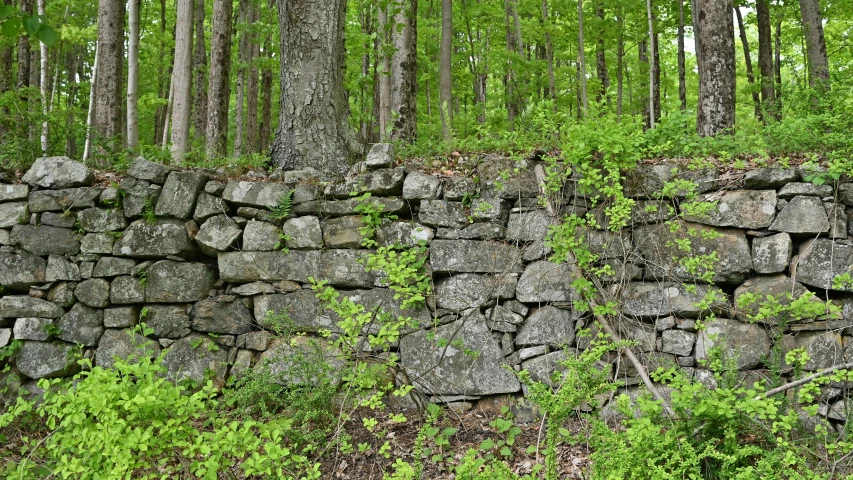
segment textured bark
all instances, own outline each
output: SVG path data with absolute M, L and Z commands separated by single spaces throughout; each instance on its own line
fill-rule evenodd
M 347 171 L 350 161 L 363 152 L 348 124 L 348 106 L 343 85 L 344 45 L 343 40 L 346 0 L 278 0 L 278 16 L 280 29 L 281 59 L 281 97 L 280 120 L 271 152 L 273 162 L 286 170 L 310 166 L 322 171 L 340 173 Z
M 556 90 L 554 64 L 554 54 L 550 31 L 550 23 L 548 7 L 548 0 L 542 0 L 543 23 L 545 24 L 545 54 L 547 63 L 548 77 L 548 92 L 547 99 L 556 100 Z M 554 106 L 556 110 L 556 103 Z
M 29 37 L 26 35 L 19 35 L 17 52 L 18 64 L 17 80 L 16 87 L 20 89 L 30 86 L 30 48 Z M 20 0 L 20 9 L 29 13 L 33 13 L 33 7 L 32 0 Z
M 699 47 L 701 67 L 700 72 L 700 93 L 697 111 L 697 131 L 700 136 L 712 136 L 729 131 L 733 127 L 735 118 L 735 52 L 732 10 L 732 0 L 697 0 L 700 37 Z
M 41 128 L 40 143 L 43 156 L 47 153 L 49 138 L 49 128 L 47 119 L 48 109 L 49 87 L 48 52 L 48 48 L 46 44 L 39 42 L 40 60 L 40 96 L 42 111 L 44 118 Z M 42 16 L 46 16 L 46 0 L 37 0 L 37 7 L 38 15 Z
M 256 153 L 258 150 L 257 144 L 258 126 L 258 107 L 259 91 L 258 93 L 259 82 L 257 65 L 256 61 L 260 55 L 259 44 L 256 34 L 251 33 L 247 39 L 247 60 L 246 103 L 247 107 L 246 118 L 246 133 L 244 142 L 245 146 L 244 151 L 247 153 Z M 257 23 L 260 17 L 259 9 L 255 6 L 250 6 L 249 19 L 251 24 Z
M 379 41 L 379 67 L 377 72 L 379 93 L 378 121 L 379 125 L 379 136 L 381 142 L 388 142 L 391 124 L 391 90 L 392 82 L 390 66 L 391 61 L 389 51 L 391 45 L 390 40 L 390 33 L 393 27 L 393 19 L 389 25 L 388 14 L 389 9 L 393 8 L 390 3 L 383 7 L 377 7 L 377 30 Z
M 776 103 L 774 84 L 773 57 L 772 39 L 769 0 L 756 0 L 756 9 L 758 28 L 758 39 L 759 43 L 758 54 L 758 59 L 762 108 L 766 114 L 778 119 L 778 111 Z
M 734 8 L 738 25 L 740 39 L 744 54 L 746 70 L 748 82 L 752 90 L 751 94 L 753 99 L 754 107 L 754 114 L 756 118 L 761 119 L 761 105 L 759 95 L 759 91 L 754 88 L 755 80 L 748 40 L 743 19 L 739 7 Z
M 262 111 L 258 134 L 258 148 L 260 153 L 264 154 L 269 150 L 271 130 L 272 86 L 272 71 L 268 68 L 264 68 L 261 75 Z M 269 48 L 265 48 L 265 52 L 269 52 Z
M 238 157 L 242 155 L 244 144 L 244 121 L 245 79 L 247 72 L 247 62 L 248 50 L 247 33 L 244 29 L 239 35 L 237 57 L 238 67 L 236 81 L 235 136 L 233 156 Z M 248 12 L 250 0 L 239 0 L 238 25 L 246 25 L 249 12 Z
M 649 61 L 648 48 L 648 43 L 647 39 L 643 39 L 638 44 L 638 59 L 641 67 L 639 73 L 649 73 L 640 77 L 639 83 L 641 88 L 639 96 L 641 104 L 641 108 L 645 129 L 651 128 L 651 113 L 650 108 L 652 104 L 651 97 L 652 90 L 650 81 L 651 77 L 651 66 Z
M 782 93 L 781 60 L 781 35 L 782 21 L 779 20 L 776 25 L 775 32 L 775 49 L 774 58 L 775 88 L 776 89 L 775 94 L 777 101 L 778 113 L 781 117 L 782 109 L 781 101 Z
M 702 38 L 700 32 L 698 10 L 699 0 L 691 0 L 691 18 L 694 42 L 694 49 L 697 66 L 697 72 L 700 79 L 702 76 L 702 71 L 703 63 L 701 57 L 701 50 L 700 46 Z M 702 84 L 699 81 L 698 90 L 698 95 L 701 97 Z
M 82 159 L 84 163 L 88 161 L 91 151 L 91 143 L 94 126 L 95 96 L 97 80 L 99 57 L 99 52 L 96 44 L 96 47 L 90 80 L 90 86 L 89 99 L 86 123 L 86 134 L 84 144 L 84 150 Z
M 163 100 L 167 99 L 170 89 L 168 76 L 164 74 L 164 61 L 158 62 L 158 99 Z M 158 105 L 154 117 L 154 143 L 159 145 L 162 137 L 162 126 L 166 110 L 166 105 Z M 165 57 L 166 51 L 165 39 L 166 31 L 166 0 L 160 0 L 160 15 L 159 22 L 161 39 L 160 48 L 161 55 Z
M 71 158 L 77 158 L 77 148 L 76 137 L 72 128 L 74 120 L 74 113 L 79 89 L 78 74 L 78 65 L 82 68 L 82 60 L 79 54 L 79 47 L 74 46 L 66 53 L 67 59 L 67 84 L 69 88 L 66 98 L 66 131 L 65 154 Z
M 652 59 L 654 71 L 652 78 L 653 82 L 652 97 L 654 108 L 654 118 L 655 124 L 659 124 L 661 119 L 662 112 L 661 103 L 661 74 L 659 42 L 658 33 L 653 34 L 653 40 Z
M 680 106 L 680 110 L 686 110 L 687 106 L 686 95 L 686 80 L 685 57 L 684 28 L 684 0 L 678 0 L 679 4 L 679 20 L 677 32 L 677 53 L 678 75 L 678 86 Z
M 657 38 L 654 29 L 653 16 L 651 0 L 646 0 L 649 42 L 651 46 L 651 50 L 653 59 L 650 63 L 649 78 L 649 87 L 650 91 L 649 100 L 649 107 L 648 126 L 653 129 L 657 122 L 659 113 L 659 107 L 660 103 L 659 98 L 659 55 L 657 45 Z
M 446 141 L 451 141 L 451 136 L 450 125 L 452 121 L 452 88 L 451 65 L 452 36 L 452 0 L 442 0 L 442 20 L 440 50 L 439 67 L 439 102 L 443 136 Z
M 820 92 L 824 92 L 830 90 L 830 82 L 828 60 L 820 7 L 818 0 L 799 0 L 800 8 L 807 48 L 809 76 L 809 85 Z
M 193 26 L 193 0 L 178 0 L 177 5 L 175 52 L 172 86 L 173 86 L 171 149 L 173 164 L 181 165 L 189 143 L 192 82 L 192 48 Z
M 600 1 L 596 6 L 596 14 L 599 23 L 598 36 L 596 47 L 596 70 L 599 82 L 599 90 L 597 94 L 597 101 L 601 102 L 602 98 L 607 98 L 608 108 L 610 105 L 610 96 L 606 95 L 610 85 L 609 75 L 606 64 L 605 45 L 604 10 Z
M 97 140 L 110 149 L 117 149 L 121 144 L 122 89 L 123 85 L 122 74 L 124 58 L 123 53 L 124 29 L 124 2 L 120 0 L 100 0 L 98 12 L 98 70 L 96 83 L 94 133 Z
M 192 107 L 193 125 L 194 136 L 198 139 L 203 139 L 206 131 L 207 120 L 207 90 L 205 81 L 207 70 L 207 56 L 205 43 L 204 26 L 204 17 L 205 13 L 204 4 L 204 0 L 195 0 L 194 13 L 194 26 L 195 32 L 193 50 L 193 103 Z
M 206 151 L 207 157 L 225 156 L 227 145 L 228 121 L 230 90 L 231 45 L 232 27 L 232 12 L 233 8 L 231 0 L 215 0 L 213 6 L 213 18 L 212 25 L 210 73 L 209 82 L 209 93 L 207 109 Z
M 418 0 L 402 0 L 393 22 L 397 25 L 392 31 L 394 50 L 391 67 L 393 74 L 391 109 L 395 117 L 392 133 L 392 139 L 412 142 L 416 139 L 417 133 L 417 16 Z M 402 30 L 397 29 L 402 25 Z
M 578 74 L 580 82 L 580 90 L 579 117 L 584 117 L 588 109 L 587 90 L 586 67 L 584 40 L 583 11 L 583 0 L 578 0 L 578 26 L 579 30 L 578 41 Z
M 129 32 L 128 39 L 128 70 L 126 106 L 127 114 L 127 146 L 129 150 L 135 151 L 139 147 L 138 128 L 138 98 L 139 40 L 139 4 L 141 0 L 129 0 L 128 25 Z

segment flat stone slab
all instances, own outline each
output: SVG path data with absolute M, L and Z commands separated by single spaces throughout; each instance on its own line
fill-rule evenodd
M 57 255 L 71 255 L 80 253 L 80 236 L 76 234 L 70 229 L 41 225 L 17 225 L 11 230 L 10 241 L 14 244 L 19 245 L 28 252 L 38 256 Z
M 570 284 L 573 282 L 573 267 L 568 264 L 558 264 L 543 260 L 531 263 L 525 269 L 520 278 L 516 287 L 516 299 L 521 302 L 565 302 L 574 300 L 577 296 Z
M 727 226 L 748 229 L 762 229 L 768 227 L 774 220 L 776 213 L 777 196 L 775 190 L 734 190 L 736 191 L 717 192 L 699 196 L 694 204 L 700 204 L 704 202 L 716 202 L 715 208 L 703 215 L 684 215 L 684 220 L 716 226 Z
M 433 240 L 430 245 L 430 262 L 434 271 L 439 272 L 472 273 L 518 273 L 522 272 L 521 259 L 521 250 L 516 247 L 499 242 L 466 240 Z
M 804 243 L 800 246 L 799 260 L 796 266 L 796 277 L 798 281 L 806 285 L 823 289 L 829 289 L 841 291 L 853 291 L 853 285 L 843 284 L 835 287 L 833 281 L 836 277 L 850 272 L 850 267 L 853 263 L 853 245 L 824 238 L 820 238 Z
M 738 370 L 745 370 L 759 368 L 770 353 L 771 342 L 770 338 L 763 327 L 757 325 L 744 323 L 731 319 L 719 318 L 708 323 L 705 330 L 699 333 L 696 343 L 695 352 L 695 359 L 700 362 L 708 359 L 710 352 L 715 346 L 719 346 L 725 355 L 735 360 Z
M 216 272 L 212 266 L 200 263 L 165 261 L 158 261 L 147 270 L 148 274 L 145 289 L 146 302 L 153 303 L 175 303 L 194 302 L 206 299 L 216 280 Z
M 157 219 L 153 224 L 149 224 L 142 220 L 134 221 L 124 232 L 121 238 L 115 245 L 113 249 L 113 255 L 137 258 L 162 258 L 170 255 L 188 258 L 195 256 L 197 249 L 189 236 L 185 223 L 179 220 L 171 219 Z
M 41 257 L 25 253 L 16 254 L 4 253 L 0 253 L 0 284 L 7 288 L 18 290 L 24 290 L 31 286 L 46 282 L 47 265 L 47 261 Z
M 53 188 L 57 189 L 92 185 L 95 177 L 93 172 L 83 164 L 63 156 L 56 157 L 44 157 L 36 159 L 32 166 L 22 178 L 22 182 L 46 188 Z
M 77 188 L 54 190 L 41 190 L 31 192 L 29 198 L 29 210 L 34 213 L 49 212 L 63 212 L 73 210 L 80 210 L 94 207 L 101 193 L 101 189 L 97 187 L 90 187 L 86 188 Z
M 675 315 L 682 317 L 695 318 L 712 312 L 721 313 L 729 308 L 727 297 L 723 291 L 715 287 L 699 284 L 690 292 L 684 284 L 676 282 L 629 282 L 622 291 L 621 303 L 623 312 L 630 316 L 650 319 Z M 714 292 L 716 298 L 711 304 L 711 312 L 701 309 L 697 306 L 710 292 Z
M 272 281 L 289 280 L 307 284 L 309 277 L 317 278 L 318 266 L 320 255 L 320 251 L 303 251 L 295 250 L 288 253 L 277 251 L 253 252 L 226 252 L 218 255 L 218 263 L 220 276 L 223 281 L 237 283 L 245 283 L 259 281 Z
M 830 223 L 823 203 L 820 198 L 808 196 L 796 196 L 789 201 L 778 215 L 775 221 L 770 225 L 769 230 L 787 232 L 793 234 L 810 235 L 830 232 Z
M 45 378 L 54 378 L 72 375 L 81 369 L 77 361 L 83 350 L 71 343 L 26 341 L 22 345 L 15 356 L 15 365 L 22 374 L 34 380 Z
M 157 216 L 185 219 L 190 219 L 196 205 L 196 200 L 208 179 L 206 175 L 195 172 L 176 172 L 169 174 L 155 205 L 155 212 Z

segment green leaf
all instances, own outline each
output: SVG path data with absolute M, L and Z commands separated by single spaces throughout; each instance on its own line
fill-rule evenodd
M 507 446 L 505 446 L 500 449 L 500 453 L 501 455 L 506 457 L 511 456 L 512 453 L 510 448 Z
M 46 24 L 42 23 L 36 35 L 39 40 L 46 45 L 50 46 L 57 42 L 58 38 L 58 34 L 54 28 Z
M 480 448 L 481 451 L 490 450 L 496 445 L 492 439 L 486 439 L 481 443 Z
M 22 22 L 24 30 L 29 36 L 35 36 L 39 29 L 40 22 L 37 16 L 30 16 L 29 17 L 23 18 Z
M 7 5 L 3 4 L 4 5 L 0 5 L 0 19 L 4 19 L 8 17 L 14 13 L 15 12 L 15 8 L 11 5 Z
M 20 31 L 20 22 L 15 18 L 10 18 L 4 22 L 0 28 L 0 32 L 2 32 L 2 35 L 6 37 L 17 37 Z

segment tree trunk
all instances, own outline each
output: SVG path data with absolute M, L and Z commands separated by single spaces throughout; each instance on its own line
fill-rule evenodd
M 439 73 L 439 98 L 443 137 L 448 143 L 451 139 L 451 132 L 450 128 L 453 114 L 452 103 L 452 87 L 451 64 L 452 36 L 452 0 L 442 0 L 442 18 L 440 52 Z
M 18 55 L 17 89 L 27 88 L 30 84 L 30 48 L 29 37 L 26 35 L 18 35 Z M 33 12 L 32 0 L 20 0 L 20 9 L 25 12 L 29 13 Z M 26 101 L 26 97 L 22 95 L 22 100 Z
M 194 20 L 195 34 L 193 49 L 193 101 L 192 110 L 194 137 L 199 140 L 203 141 L 207 126 L 207 90 L 205 84 L 205 78 L 207 71 L 207 56 L 205 43 L 204 24 L 204 17 L 205 13 L 204 0 L 195 0 Z
M 392 58 L 392 65 L 393 79 L 391 109 L 395 116 L 392 139 L 412 142 L 416 140 L 417 132 L 417 14 L 418 0 L 402 0 L 399 9 L 394 19 L 395 26 L 392 30 L 392 35 L 394 39 L 394 52 Z
M 90 80 L 90 88 L 88 108 L 86 123 L 86 132 L 84 144 L 83 163 L 87 162 L 91 152 L 91 143 L 94 125 L 95 97 L 97 80 L 99 57 L 99 51 L 96 43 L 96 47 Z
M 754 105 L 754 116 L 762 121 L 761 106 L 759 95 L 759 91 L 754 88 L 755 80 L 748 40 L 742 16 L 739 7 L 734 7 L 734 9 L 738 25 L 740 39 L 743 49 L 748 83 L 751 88 L 751 93 Z
M 232 13 L 233 8 L 231 0 L 215 0 L 213 6 L 209 92 L 207 111 L 206 143 L 205 148 L 207 157 L 220 157 L 226 155 L 227 143 L 229 103 L 230 97 L 230 79 L 232 32 Z
M 758 28 L 758 38 L 759 44 L 758 59 L 762 108 L 765 113 L 778 120 L 774 86 L 773 55 L 771 26 L 769 0 L 756 0 L 756 9 Z
M 46 155 L 48 150 L 49 136 L 49 127 L 47 118 L 48 110 L 49 85 L 48 48 L 46 44 L 39 42 L 40 48 L 40 86 L 42 113 L 44 118 L 41 127 L 40 142 L 42 155 Z M 46 16 L 46 0 L 37 0 L 37 7 L 38 15 L 42 16 Z
M 122 110 L 121 106 L 122 74 L 124 59 L 123 53 L 124 31 L 124 2 L 120 0 L 100 0 L 98 12 L 98 71 L 96 80 L 95 111 L 94 132 L 97 140 L 110 150 L 117 150 L 122 143 L 120 139 L 122 134 L 121 127 L 121 118 Z
M 247 107 L 246 118 L 246 131 L 244 143 L 245 147 L 245 153 L 256 153 L 258 150 L 257 145 L 258 123 L 258 93 L 259 82 L 257 65 L 256 61 L 260 55 L 258 38 L 256 33 L 251 32 L 247 39 L 247 60 L 246 103 Z M 250 23 L 254 25 L 259 19 L 259 11 L 258 6 L 250 5 L 250 13 L 249 15 Z
M 0 47 L 0 95 L 10 91 L 14 88 L 12 73 L 13 61 L 13 52 L 11 46 Z M 4 105 L 0 108 L 0 136 L 4 137 L 8 134 L 10 125 L 9 116 L 10 112 L 8 106 Z
M 596 6 L 596 14 L 599 23 L 598 38 L 596 45 L 596 69 L 599 82 L 599 90 L 597 94 L 597 101 L 601 101 L 603 97 L 607 99 L 608 109 L 610 106 L 610 98 L 607 92 L 610 86 L 610 82 L 609 75 L 606 64 L 605 45 L 605 34 L 604 21 L 605 23 L 604 11 L 600 0 Z
M 249 3 L 252 0 L 239 0 L 238 25 L 245 29 L 239 34 L 237 58 L 238 66 L 236 84 L 235 133 L 235 139 L 233 153 L 233 157 L 239 157 L 243 154 L 244 134 L 244 120 L 245 80 L 247 68 L 247 63 L 246 59 L 248 51 L 247 40 L 247 31 L 245 30 L 247 23 Z
M 712 136 L 729 131 L 734 126 L 736 83 L 734 33 L 732 14 L 732 0 L 697 0 L 700 36 L 699 49 L 699 57 L 702 64 L 700 71 L 700 93 L 697 116 L 697 131 L 700 136 Z
M 620 15 L 617 19 L 619 29 L 617 43 L 617 116 L 621 117 L 623 110 L 623 86 L 624 54 L 624 18 Z
M 69 86 L 68 93 L 66 97 L 66 131 L 65 154 L 71 158 L 77 158 L 77 144 L 73 129 L 74 113 L 79 86 L 78 75 L 77 70 L 78 64 L 82 65 L 82 62 L 78 61 L 79 47 L 73 45 L 67 53 L 67 71 L 68 75 L 67 82 Z
M 292 169 L 309 166 L 330 173 L 346 173 L 351 159 L 363 152 L 348 124 L 348 106 L 344 89 L 344 31 L 346 0 L 278 0 L 278 13 L 281 49 L 281 97 L 280 120 L 271 151 L 272 161 L 281 168 Z
M 550 32 L 550 23 L 548 8 L 548 0 L 542 0 L 542 4 L 543 22 L 545 26 L 545 54 L 547 62 L 548 78 L 548 94 L 546 97 L 553 101 L 556 101 L 556 90 L 554 66 L 554 55 L 552 42 Z M 556 102 L 552 108 L 556 109 Z M 605 77 L 606 75 L 606 68 L 605 70 Z
M 703 77 L 702 72 L 703 63 L 701 57 L 701 50 L 700 46 L 701 40 L 698 11 L 699 0 L 691 0 L 691 19 L 693 31 L 694 45 L 694 49 L 697 66 L 697 73 L 699 78 Z M 701 98 L 702 83 L 700 81 L 698 85 L 698 96 Z
M 646 0 L 648 28 L 649 39 L 653 60 L 648 64 L 650 65 L 649 76 L 649 88 L 650 92 L 649 99 L 649 127 L 654 129 L 659 112 L 657 108 L 659 105 L 659 88 L 656 87 L 656 81 L 659 77 L 657 72 L 659 64 L 659 60 L 657 48 L 656 35 L 654 29 L 653 16 L 651 0 Z
M 172 163 L 180 166 L 188 149 L 190 126 L 190 114 L 192 86 L 192 48 L 193 26 L 193 0 L 178 0 L 177 5 L 175 52 L 172 83 L 173 89 L 171 143 Z
M 377 74 L 378 78 L 379 98 L 378 118 L 379 126 L 379 136 L 381 142 L 387 142 L 389 138 L 391 123 L 391 87 L 392 81 L 390 67 L 390 57 L 389 53 L 390 45 L 390 32 L 394 28 L 393 19 L 389 25 L 388 12 L 394 8 L 389 2 L 384 7 L 380 6 L 377 9 L 378 20 L 377 23 L 377 28 L 379 51 L 379 68 Z
M 164 114 L 164 119 L 162 129 L 162 138 L 159 144 L 164 147 L 170 142 L 170 127 L 172 123 L 172 115 L 174 103 L 174 84 L 173 79 L 170 82 L 170 87 Z
M 782 21 L 780 20 L 776 23 L 775 36 L 775 55 L 774 62 L 775 84 L 774 82 L 777 112 L 777 115 L 780 120 L 783 112 L 782 100 L 782 88 L 781 65 L 781 33 Z
M 686 79 L 685 56 L 684 29 L 684 0 L 678 0 L 679 4 L 679 20 L 677 32 L 677 51 L 678 73 L 678 78 L 679 86 L 678 86 L 680 105 L 681 111 L 686 110 L 687 106 L 686 93 Z
M 578 41 L 578 74 L 580 82 L 580 102 L 579 117 L 585 117 L 588 108 L 587 93 L 586 64 L 584 41 L 583 12 L 583 0 L 578 0 L 578 26 L 579 30 Z
M 830 90 L 830 82 L 828 60 L 819 1 L 815 0 L 799 0 L 800 8 L 805 36 L 808 56 L 809 82 L 811 87 L 817 90 L 819 94 Z
M 272 71 L 268 68 L 264 68 L 261 75 L 261 92 L 263 100 L 262 105 L 262 112 L 258 135 L 258 148 L 260 153 L 265 154 L 269 149 L 271 130 L 272 83 Z M 269 52 L 269 48 L 265 48 L 265 52 Z
M 639 74 L 644 74 L 648 72 L 648 76 L 640 76 L 638 82 L 641 88 L 640 97 L 642 113 L 644 125 L 644 129 L 649 129 L 652 127 L 651 106 L 653 105 L 652 96 L 652 82 L 648 81 L 652 78 L 651 73 L 651 65 L 649 61 L 648 46 L 648 42 L 645 38 L 639 41 L 638 46 L 638 59 L 640 66 Z
M 164 62 L 162 58 L 158 63 L 158 99 L 163 100 L 168 98 L 170 86 L 169 87 L 170 76 L 164 75 Z M 161 131 L 167 105 L 158 105 L 155 111 L 154 120 L 154 144 L 159 144 L 163 135 Z M 160 18 L 159 20 L 161 40 L 160 45 L 160 55 L 166 57 L 166 47 L 165 43 L 166 35 L 166 0 L 160 0 Z
M 139 148 L 138 127 L 138 96 L 139 42 L 139 4 L 141 0 L 129 0 L 128 27 L 129 27 L 128 50 L 127 108 L 127 146 L 129 150 L 135 151 Z
M 661 80 L 660 53 L 659 46 L 660 44 L 657 31 L 654 33 L 652 41 L 652 59 L 654 71 L 653 80 L 652 99 L 654 103 L 654 120 L 655 124 L 659 124 L 662 116 L 661 101 Z

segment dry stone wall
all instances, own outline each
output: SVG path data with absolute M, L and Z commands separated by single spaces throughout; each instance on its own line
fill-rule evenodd
M 393 167 L 392 150 L 378 145 L 343 183 L 318 184 L 312 171 L 287 172 L 277 177 L 223 181 L 205 171 L 180 171 L 138 158 L 116 185 L 100 185 L 85 165 L 64 157 L 40 158 L 17 184 L 0 184 L 0 348 L 20 341 L 4 381 L 27 385 L 38 379 L 73 375 L 80 367 L 74 360 L 84 355 L 103 367 L 133 352 L 135 324 L 145 321 L 172 377 L 199 380 L 212 373 L 217 383 L 272 358 L 281 373 L 289 369 L 280 357 L 296 347 L 267 333 L 268 312 L 286 312 L 296 332 L 336 331 L 337 315 L 322 308 L 309 286 L 309 278 L 324 279 L 357 302 L 413 317 L 422 328 L 408 330 L 397 344 L 402 366 L 420 391 L 440 402 L 465 402 L 498 394 L 522 394 L 524 390 L 509 367 L 529 370 L 533 378 L 546 381 L 565 353 L 585 348 L 591 340 L 576 333 L 595 326 L 572 305 L 571 267 L 546 261 L 550 251 L 543 241 L 551 220 L 537 201 L 538 188 L 530 167 L 506 181 L 498 172 L 513 165 L 507 159 L 480 165 L 478 183 L 467 177 L 440 177 Z M 718 191 L 717 171 L 710 169 L 687 172 L 702 190 L 702 199 L 717 201 L 711 214 L 677 220 L 683 228 L 672 232 L 670 202 L 651 195 L 673 176 L 672 166 L 641 166 L 626 177 L 625 192 L 637 200 L 627 232 L 586 231 L 585 241 L 613 273 L 600 279 L 608 295 L 620 302 L 624 317 L 621 334 L 638 342 L 635 348 L 649 367 L 675 365 L 710 385 L 714 379 L 702 366 L 715 344 L 733 354 L 744 381 L 760 380 L 770 370 L 789 372 L 783 352 L 803 346 L 812 358 L 805 369 L 815 370 L 853 359 L 853 305 L 845 296 L 853 287 L 832 282 L 853 267 L 853 225 L 848 225 L 847 206 L 853 204 L 853 183 L 833 187 L 802 182 L 798 169 L 764 168 L 748 172 L 736 188 Z M 371 251 L 362 247 L 362 220 L 351 192 L 367 193 L 398 219 L 385 221 L 374 236 L 379 245 L 427 243 L 434 294 L 423 308 L 402 312 L 380 273 L 366 270 L 363 261 Z M 737 310 L 736 299 L 744 294 L 801 296 L 809 291 L 842 307 L 843 318 L 810 322 L 774 317 L 748 322 L 749 308 Z M 691 237 L 693 254 L 714 255 L 718 261 L 711 284 L 698 281 L 678 259 L 687 255 L 673 240 Z M 844 385 L 825 388 L 823 414 L 840 421 Z M 612 358 L 615 374 L 630 387 L 640 383 L 630 363 Z M 569 190 L 561 208 L 583 214 L 590 208 L 586 198 Z M 293 190 L 291 216 L 278 220 L 271 212 L 283 195 Z M 478 356 L 466 355 L 462 348 L 436 345 L 436 338 L 459 339 Z M 698 333 L 695 321 L 712 310 L 718 318 Z M 696 305 L 712 289 L 721 293 L 708 309 Z

